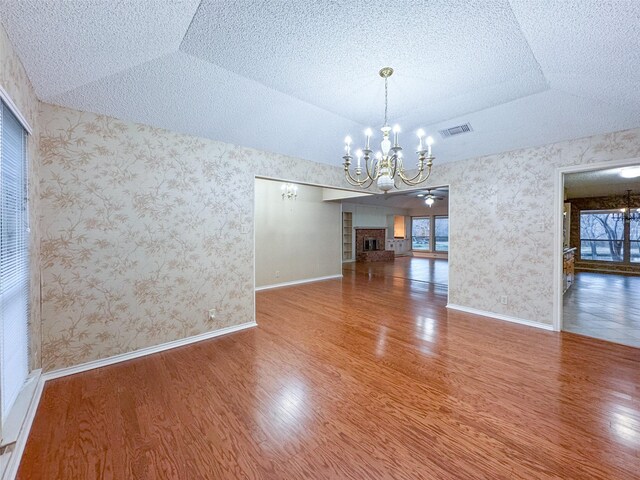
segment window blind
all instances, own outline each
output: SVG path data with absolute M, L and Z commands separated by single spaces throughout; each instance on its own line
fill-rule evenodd
M 27 172 L 26 149 L 27 133 L 15 116 L 3 102 L 0 111 L 0 303 L 0 326 L 1 330 L 0 355 L 0 405 L 3 425 L 29 373 L 28 353 L 29 349 L 28 319 L 29 305 L 28 211 L 27 206 Z

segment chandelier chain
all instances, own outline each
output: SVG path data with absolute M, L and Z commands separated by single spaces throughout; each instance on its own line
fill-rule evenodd
M 385 77 L 385 106 L 384 123 L 384 127 L 388 126 L 388 77 Z

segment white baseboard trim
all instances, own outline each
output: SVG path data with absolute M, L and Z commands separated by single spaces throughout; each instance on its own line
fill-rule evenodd
M 34 371 L 38 374 L 37 385 L 28 409 L 21 429 L 13 449 L 8 460 L 4 475 L 0 472 L 1 480 L 11 480 L 15 479 L 32 424 L 38 407 L 43 390 L 46 381 L 95 369 L 179 347 L 243 330 L 257 326 L 255 321 L 224 328 L 142 349 L 94 361 L 71 367 L 56 370 L 42 374 L 38 371 Z
M 258 287 L 255 288 L 255 291 L 260 291 L 270 289 L 290 286 L 321 281 L 333 279 L 343 278 L 342 273 L 337 275 L 333 275 L 300 280 L 280 283 Z
M 0 448 L 8 445 L 15 444 L 18 438 L 24 424 L 31 404 L 36 393 L 37 387 L 42 374 L 41 369 L 31 371 L 26 380 L 12 406 L 2 426 L 2 437 L 0 443 Z
M 8 459 L 7 467 L 2 478 L 4 480 L 14 480 L 17 474 L 18 470 L 31 428 L 33 422 L 37 411 L 44 386 L 45 380 L 43 375 L 37 372 L 37 384 L 33 394 L 21 428 L 16 441 Z
M 546 330 L 550 331 L 554 330 L 552 325 L 528 320 L 496 313 L 453 304 L 447 304 L 446 308 L 463 312 L 500 320 L 523 325 Z
M 228 327 L 209 332 L 149 347 L 144 348 L 130 352 L 92 361 L 82 364 L 70 367 L 59 369 L 44 373 L 43 376 L 46 381 L 95 369 L 156 353 L 183 346 L 205 340 L 232 333 L 257 326 L 256 321 Z

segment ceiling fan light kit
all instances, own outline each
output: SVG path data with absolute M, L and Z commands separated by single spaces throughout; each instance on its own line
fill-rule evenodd
M 349 184 L 367 189 L 375 182 L 378 188 L 385 193 L 394 188 L 398 180 L 410 186 L 416 186 L 427 180 L 430 176 L 434 159 L 431 148 L 433 143 L 432 137 L 425 138 L 425 133 L 421 128 L 417 133 L 419 143 L 416 153 L 418 157 L 417 166 L 417 173 L 411 177 L 407 175 L 403 163 L 402 149 L 399 144 L 400 127 L 397 125 L 392 128 L 388 126 L 388 79 L 395 71 L 390 67 L 384 67 L 378 73 L 385 80 L 385 106 L 384 123 L 381 129 L 383 139 L 380 144 L 381 150 L 373 154 L 371 147 L 372 130 L 368 128 L 365 132 L 365 148 L 356 150 L 356 164 L 353 175 L 351 171 L 352 156 L 351 151 L 352 140 L 350 136 L 345 137 L 345 155 L 343 155 L 345 176 Z M 392 130 L 394 135 L 393 146 L 390 137 Z

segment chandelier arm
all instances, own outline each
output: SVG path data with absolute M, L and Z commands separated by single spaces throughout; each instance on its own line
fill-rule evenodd
M 397 156 L 397 154 L 395 154 L 390 158 L 392 158 L 393 164 L 393 168 L 391 176 L 393 178 L 397 177 L 396 176 L 397 171 L 401 171 L 403 170 L 402 165 L 402 159 Z
M 370 180 L 370 178 L 366 178 L 362 180 L 358 178 L 354 178 L 351 173 L 349 168 L 345 166 L 345 177 L 347 181 L 347 182 L 353 186 L 359 186 L 361 187 Z M 368 186 L 366 187 L 362 187 L 364 188 L 368 188 Z
M 426 176 L 423 176 L 424 171 L 424 167 L 420 170 L 418 174 L 411 178 L 406 177 L 403 172 L 398 173 L 400 177 L 404 183 L 410 186 L 416 186 L 425 181 L 430 177 L 432 169 L 430 165 L 426 168 L 427 172 Z
M 365 161 L 366 171 L 367 175 L 372 181 L 372 182 L 376 180 L 379 176 L 379 161 L 377 161 L 374 157 L 370 157 L 371 164 L 369 164 L 369 161 Z

